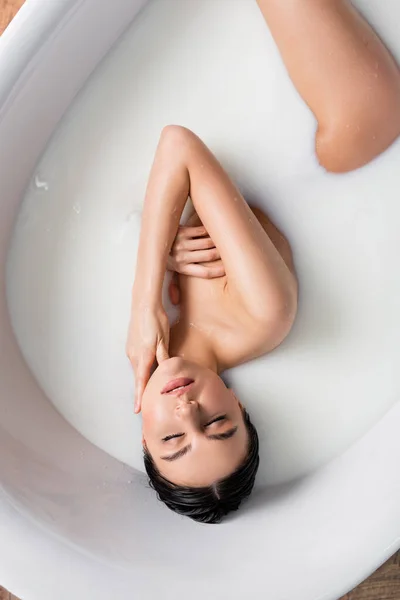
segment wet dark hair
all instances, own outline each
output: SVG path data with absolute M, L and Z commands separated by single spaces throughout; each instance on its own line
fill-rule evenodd
M 243 417 L 248 433 L 248 452 L 244 461 L 232 474 L 206 487 L 190 487 L 177 485 L 164 478 L 160 473 L 147 449 L 144 450 L 144 462 L 150 485 L 156 492 L 160 500 L 165 503 L 168 508 L 181 515 L 187 516 L 196 521 L 204 523 L 219 523 L 226 514 L 238 509 L 242 501 L 249 496 L 253 488 L 257 471 L 259 466 L 259 442 L 257 432 L 247 412 L 243 409 Z

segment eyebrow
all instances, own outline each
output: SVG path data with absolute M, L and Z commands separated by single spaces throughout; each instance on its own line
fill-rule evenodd
M 238 427 L 236 426 L 231 429 L 223 433 L 206 436 L 208 440 L 224 441 L 231 438 L 237 433 Z M 177 460 L 190 452 L 192 448 L 191 443 L 170 456 L 162 456 L 161 459 L 171 462 Z

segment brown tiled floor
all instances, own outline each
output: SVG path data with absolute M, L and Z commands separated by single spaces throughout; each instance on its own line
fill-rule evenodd
M 5 590 L 4 588 L 0 587 L 0 600 L 18 600 L 17 598 Z
M 400 552 L 398 552 L 368 579 L 351 592 L 340 600 L 400 600 Z M 25 0 L 0 0 L 0 35 L 15 14 L 23 4 Z M 0 587 L 0 600 L 19 600 L 17 598 L 5 590 L 4 588 Z

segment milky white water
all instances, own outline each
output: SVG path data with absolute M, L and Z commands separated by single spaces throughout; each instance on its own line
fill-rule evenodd
M 339 453 L 371 427 L 400 396 L 400 334 L 399 234 L 400 146 L 399 142 L 373 164 L 349 176 L 328 176 L 316 163 L 313 152 L 315 121 L 292 87 L 271 37 L 254 2 L 238 0 L 158 0 L 145 9 L 116 48 L 95 73 L 62 122 L 33 174 L 19 215 L 9 255 L 8 296 L 13 325 L 27 363 L 53 404 L 84 436 L 117 458 L 142 470 L 140 417 L 133 415 L 133 375 L 125 355 L 125 341 L 145 186 L 161 127 L 172 122 L 190 127 L 208 143 L 240 186 L 247 200 L 264 208 L 292 242 L 300 283 L 300 309 L 295 329 L 283 345 L 272 354 L 225 373 L 226 379 L 249 409 L 260 433 L 262 459 L 259 483 L 275 483 L 301 475 Z M 399 58 L 400 44 L 396 29 L 400 16 L 398 0 L 359 2 Z

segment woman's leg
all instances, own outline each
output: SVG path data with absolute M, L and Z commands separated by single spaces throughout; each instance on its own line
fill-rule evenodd
M 297 89 L 314 114 L 318 122 L 318 129 L 316 137 L 316 152 L 322 166 L 332 172 L 346 172 L 357 168 L 367 163 L 384 151 L 400 135 L 400 72 L 393 58 L 373 30 L 354 8 L 348 0 L 256 0 L 277 44 L 292 80 Z

